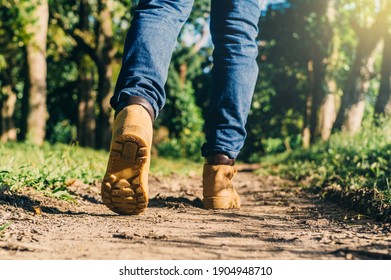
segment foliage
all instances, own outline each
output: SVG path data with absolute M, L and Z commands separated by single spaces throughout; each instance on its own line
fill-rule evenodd
M 0 237 L 2 237 L 2 234 L 5 230 L 6 229 L 12 224 L 8 223 L 5 223 L 7 224 L 0 225 Z
M 391 176 L 390 162 L 391 152 L 391 126 L 389 122 L 385 122 L 381 127 L 374 126 L 367 121 L 364 128 L 359 134 L 352 136 L 340 134 L 336 134 L 327 143 L 319 143 L 308 149 L 299 149 L 290 153 L 285 153 L 284 159 L 277 159 L 277 162 L 283 161 L 287 164 L 280 165 L 279 172 L 295 180 L 301 180 L 307 177 L 313 178 L 312 183 L 316 186 L 321 186 L 333 183 L 337 183 L 347 187 L 357 186 L 358 187 L 375 187 L 382 191 L 388 189 L 387 181 Z
M 357 44 L 356 27 L 368 27 L 377 15 L 381 1 L 369 0 L 336 0 L 336 22 L 331 25 L 327 22 L 326 7 L 330 1 L 288 0 L 283 1 L 266 1 L 273 4 L 263 14 L 259 23 L 260 35 L 259 76 L 247 125 L 248 137 L 240 156 L 241 161 L 258 161 L 262 156 L 299 148 L 301 144 L 306 98 L 309 91 L 308 62 L 317 50 L 326 58 L 335 44 L 330 38 L 337 33 L 338 58 L 331 77 L 337 84 L 336 95 L 341 97 L 354 56 Z M 93 84 L 91 90 L 95 93 L 99 90 L 97 67 L 91 57 L 81 66 L 80 59 L 89 55 L 87 50 L 74 38 L 81 37 L 92 48 L 96 47 L 98 36 L 97 27 L 99 19 L 99 1 L 79 0 L 49 0 L 50 14 L 47 54 L 48 69 L 47 90 L 48 123 L 46 141 L 70 143 L 75 140 L 75 130 L 80 123 L 78 112 L 80 97 L 80 73 L 86 72 L 91 73 Z M 193 11 L 180 34 L 170 67 L 166 86 L 167 102 L 154 126 L 169 128 L 169 139 L 157 147 L 160 154 L 166 156 L 200 159 L 199 149 L 204 141 L 203 122 L 211 89 L 212 47 L 208 38 L 199 49 L 194 47 L 204 39 L 207 29 L 210 4 L 208 0 L 195 1 Z M 10 82 L 18 98 L 14 115 L 14 119 L 19 132 L 19 139 L 24 139 L 23 134 L 26 115 L 26 72 L 24 44 L 30 39 L 25 27 L 31 19 L 29 15 L 34 8 L 29 0 L 5 0 L 0 2 L 0 86 Z M 112 0 L 111 12 L 113 29 L 114 60 L 111 80 L 113 87 L 118 75 L 126 33 L 131 24 L 132 15 L 138 1 L 132 0 Z M 371 119 L 379 85 L 379 77 L 375 76 L 371 82 L 366 97 L 366 119 Z M 96 104 L 92 110 L 95 117 L 100 113 Z M 0 103 L 6 97 L 0 93 Z M 91 94 L 93 101 L 97 95 Z
M 261 172 L 269 172 L 273 174 L 278 174 L 297 181 L 302 181 L 305 186 L 319 192 L 324 192 L 325 196 L 330 191 L 340 190 L 340 197 L 371 192 L 378 194 L 374 200 L 365 204 L 365 212 L 371 211 L 372 204 L 381 204 L 385 207 L 391 207 L 391 124 L 390 120 L 383 120 L 380 127 L 374 126 L 367 120 L 362 131 L 358 134 L 354 136 L 339 134 L 334 135 L 327 143 L 319 143 L 307 150 L 300 149 L 290 153 L 286 153 L 276 157 L 269 157 L 264 159 L 264 170 Z
M 4 224 L 0 226 L 0 232 L 4 230 L 8 227 L 9 227 L 10 224 Z
M 203 122 L 200 108 L 195 103 L 194 91 L 190 82 L 186 82 L 182 87 L 178 73 L 172 69 L 169 74 L 167 85 L 168 90 L 167 93 L 167 102 L 155 126 L 163 125 L 167 126 L 170 132 L 170 139 L 158 145 L 157 148 L 161 156 L 168 156 L 176 158 L 184 157 L 182 158 L 200 159 L 200 154 L 199 152 L 204 140 L 204 137 L 202 132 Z
M 9 85 L 14 93 L 16 94 L 18 100 L 14 117 L 18 127 L 22 130 L 23 126 L 23 115 L 21 112 L 25 77 L 26 73 L 25 52 L 24 48 L 30 39 L 31 35 L 27 30 L 26 26 L 34 20 L 31 16 L 35 6 L 30 1 L 26 0 L 15 1 L 13 0 L 5 0 L 0 2 L 0 100 L 1 108 L 3 103 L 7 97 L 3 91 L 3 87 Z
M 77 130 L 75 126 L 70 124 L 69 121 L 65 120 L 64 121 L 57 123 L 54 127 L 52 135 L 51 133 L 50 143 L 62 143 L 66 144 L 73 143 L 77 141 Z
M 188 159 L 182 158 L 173 160 L 173 159 L 161 157 L 152 157 L 151 164 L 151 174 L 158 176 L 169 176 L 173 174 L 181 176 L 188 176 L 201 175 L 202 165 L 197 162 Z
M 248 138 L 241 154 L 243 160 L 258 161 L 262 155 L 299 148 L 304 121 L 305 103 L 310 90 L 310 84 L 308 70 L 308 63 L 317 52 L 325 59 L 331 54 L 333 46 L 337 46 L 337 55 L 333 71 L 329 74 L 328 78 L 334 80 L 336 84 L 335 95 L 340 98 L 346 85 L 349 71 L 355 57 L 355 51 L 358 39 L 354 29 L 356 21 L 361 27 L 367 27 L 377 14 L 376 1 L 368 0 L 350 0 L 336 1 L 336 19 L 334 24 L 327 23 L 327 11 L 326 6 L 330 1 L 290 0 L 279 3 L 270 6 L 261 19 L 259 25 L 260 32 L 259 36 L 260 44 L 259 65 L 260 71 L 247 126 Z M 372 112 L 378 90 L 378 79 L 373 79 L 370 84 L 366 99 L 367 104 L 365 114 L 366 119 L 373 117 Z M 331 41 L 332 35 L 336 35 L 336 41 Z M 377 73 L 379 68 L 379 63 L 376 64 Z M 321 87 L 326 90 L 324 83 Z
M 165 106 L 155 124 L 155 127 L 163 126 L 167 127 L 170 132 L 170 138 L 157 146 L 159 155 L 168 157 L 179 158 L 185 158 L 200 161 L 201 159 L 200 150 L 204 140 L 203 126 L 204 122 L 202 117 L 203 113 L 197 99 L 201 95 L 196 95 L 195 88 L 193 81 L 202 83 L 207 77 L 202 70 L 209 63 L 210 45 L 203 45 L 198 51 L 194 51 L 195 46 L 200 43 L 204 39 L 202 34 L 207 23 L 204 18 L 209 13 L 209 2 L 204 0 L 195 3 L 195 6 L 179 37 L 179 40 L 170 65 L 167 82 L 165 87 L 167 94 L 167 100 Z M 184 33 L 188 34 L 192 32 L 192 37 L 194 41 L 189 42 L 189 40 L 185 38 Z
M 166 157 L 174 159 L 186 159 L 198 162 L 200 162 L 202 159 L 200 152 L 201 147 L 204 142 L 204 137 L 203 133 L 199 131 L 194 133 L 189 130 L 187 130 L 178 137 L 174 138 L 170 138 L 156 146 L 160 157 Z M 188 134 L 186 135 L 186 131 Z
M 11 191 L 21 189 L 26 186 L 32 187 L 53 196 L 63 198 L 70 198 L 66 188 L 68 183 L 76 179 L 88 184 L 101 179 L 105 169 L 106 154 L 102 152 L 85 149 L 75 146 L 69 146 L 58 144 L 52 146 L 46 143 L 42 148 L 26 143 L 8 143 L 0 146 L 0 156 L 2 160 L 0 172 L 0 184 L 10 186 Z
M 86 184 L 93 184 L 101 180 L 104 174 L 108 157 L 108 153 L 103 151 L 96 151 L 88 148 L 84 148 L 74 145 L 69 145 L 59 144 L 51 145 L 47 143 L 42 147 L 38 147 L 27 143 L 8 143 L 4 144 L 0 144 L 0 156 L 1 160 L 0 169 L 0 186 L 6 185 L 13 191 L 23 190 L 26 187 L 31 187 L 43 192 L 48 195 L 62 199 L 73 200 L 72 195 L 67 191 L 67 186 L 75 180 L 78 180 Z M 151 164 L 151 173 L 158 175 L 169 175 L 174 173 L 180 175 L 199 174 L 201 165 L 190 160 L 185 159 L 175 160 L 153 157 Z
M 7 46 L 14 45 L 18 47 L 22 47 L 28 40 L 30 36 L 25 27 L 31 20 L 31 14 L 35 7 L 28 0 L 17 1 L 9 0 L 5 0 L 0 3 L 0 18 L 2 19 L 0 22 L 0 33 L 1 37 L 0 44 L 4 47 L 7 43 Z

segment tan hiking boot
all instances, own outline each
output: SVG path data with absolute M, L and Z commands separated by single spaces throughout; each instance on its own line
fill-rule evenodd
M 203 197 L 204 195 L 203 204 L 204 208 L 209 209 L 223 209 L 240 208 L 240 198 L 233 186 L 232 179 L 237 172 L 233 159 L 229 159 L 226 155 L 215 155 L 207 158 L 203 170 Z
M 148 174 L 150 163 L 150 156 L 153 130 L 151 116 L 143 106 L 139 105 L 130 105 L 123 108 L 116 117 L 113 127 L 113 131 L 107 170 L 102 183 L 101 193 L 103 202 L 107 207 L 118 214 L 129 215 L 139 214 L 143 212 L 148 204 Z

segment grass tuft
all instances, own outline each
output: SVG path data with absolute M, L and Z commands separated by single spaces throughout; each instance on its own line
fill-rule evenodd
M 8 228 L 11 224 L 12 223 L 10 223 L 5 223 L 7 224 L 0 225 L 0 238 L 7 227 Z

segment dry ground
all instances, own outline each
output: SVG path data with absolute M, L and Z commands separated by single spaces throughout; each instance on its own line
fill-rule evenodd
M 340 208 L 336 205 L 323 202 L 317 197 L 304 192 L 293 183 L 276 177 L 258 177 L 242 166 L 242 170 L 235 179 L 237 189 L 242 198 L 242 208 L 238 210 L 221 211 L 205 210 L 201 208 L 201 180 L 198 176 L 182 177 L 174 175 L 167 177 L 151 176 L 150 181 L 150 206 L 142 216 L 119 216 L 111 212 L 102 205 L 99 194 L 99 186 L 88 186 L 76 182 L 70 187 L 77 198 L 76 202 L 70 203 L 39 195 L 31 190 L 22 194 L 0 193 L 0 225 L 11 223 L 0 235 L 0 259 L 391 259 L 391 229 L 389 224 L 382 224 Z

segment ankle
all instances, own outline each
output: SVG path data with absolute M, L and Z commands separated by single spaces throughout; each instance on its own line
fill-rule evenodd
M 143 97 L 135 96 L 123 96 L 125 97 L 121 97 L 120 102 L 118 106 L 115 111 L 115 119 L 119 113 L 126 107 L 132 105 L 139 105 L 143 107 L 148 113 L 151 118 L 152 122 L 154 121 L 155 117 L 154 110 L 150 103 L 144 98 Z
M 234 166 L 235 162 L 235 159 L 232 159 L 227 156 L 228 155 L 222 154 L 212 154 L 214 155 L 209 155 L 205 157 L 205 164 L 210 165 L 225 165 Z

